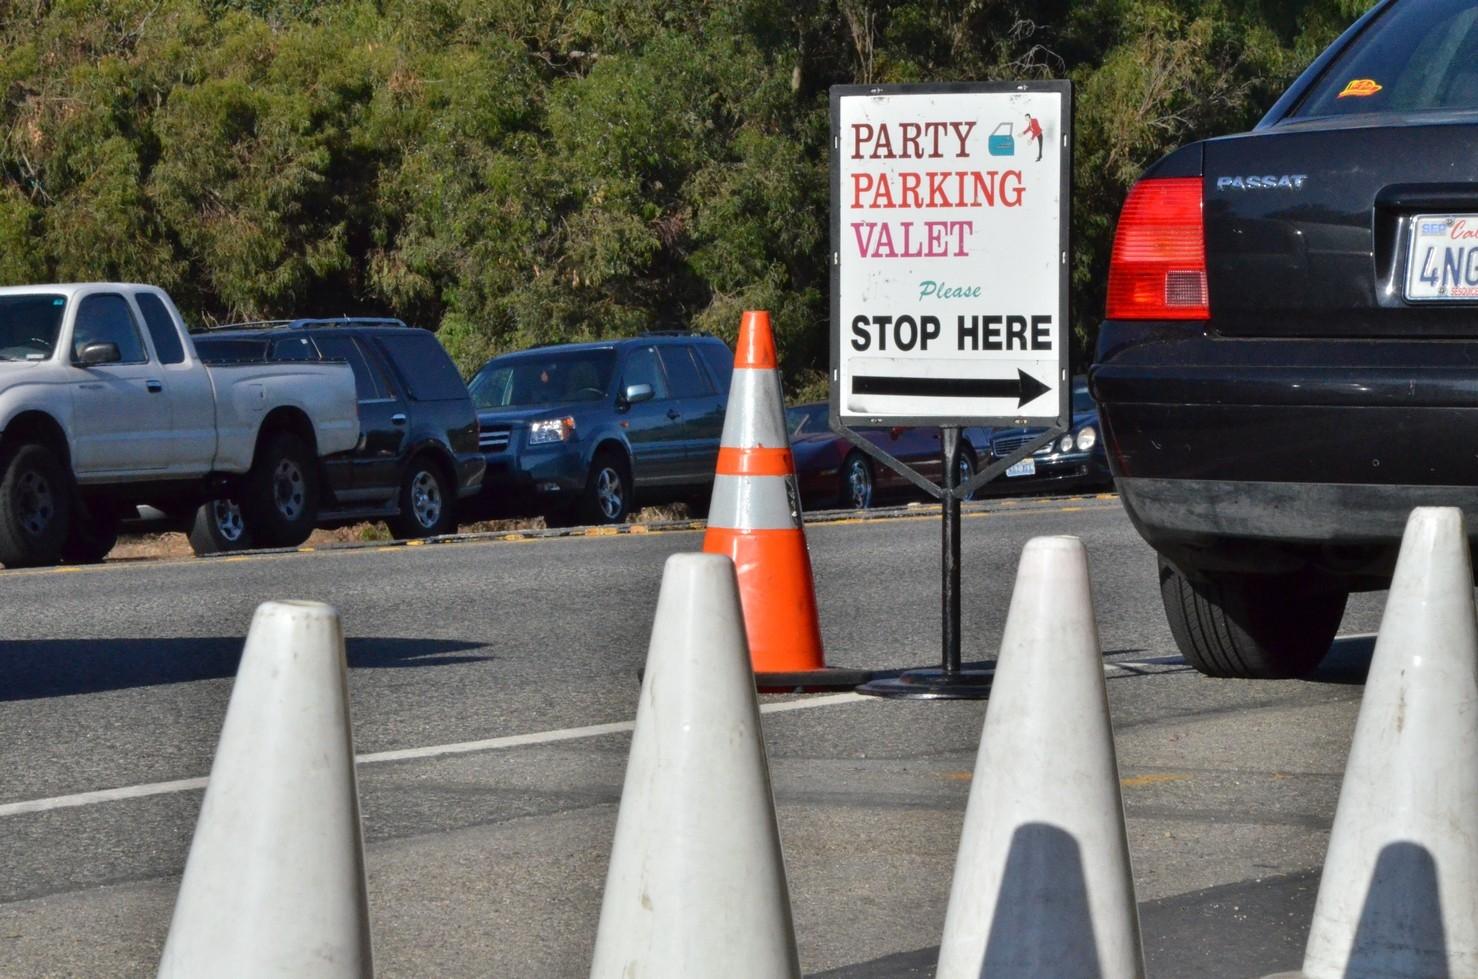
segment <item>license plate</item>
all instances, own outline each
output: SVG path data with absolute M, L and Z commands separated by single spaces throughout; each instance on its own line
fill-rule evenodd
M 1413 301 L 1478 301 L 1478 214 L 1434 214 L 1413 217 L 1404 298 Z
M 1035 460 L 1031 458 L 1027 458 L 1007 468 L 1005 474 L 1008 477 L 1031 476 L 1036 474 Z

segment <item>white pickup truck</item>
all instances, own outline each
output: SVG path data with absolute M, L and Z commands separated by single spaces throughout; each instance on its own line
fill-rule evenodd
M 121 517 L 140 503 L 183 514 L 212 499 L 233 495 L 251 520 L 256 541 L 267 546 L 293 546 L 305 540 L 317 521 L 322 457 L 355 448 L 360 435 L 354 375 L 346 363 L 206 364 L 200 359 L 177 310 L 165 291 L 138 284 L 89 283 L 0 288 L 0 564 L 13 567 L 100 560 L 113 545 Z

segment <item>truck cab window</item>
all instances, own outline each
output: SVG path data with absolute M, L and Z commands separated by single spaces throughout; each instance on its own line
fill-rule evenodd
M 121 364 L 145 363 L 149 360 L 140 334 L 126 300 L 118 294 L 98 294 L 85 297 L 79 304 L 73 333 L 72 354 L 74 359 L 80 359 L 83 348 L 94 343 L 114 343 L 119 351 Z
M 181 363 L 185 360 L 184 348 L 173 320 L 161 300 L 151 293 L 139 292 L 135 297 L 143 316 L 157 355 L 161 364 L 169 365 Z

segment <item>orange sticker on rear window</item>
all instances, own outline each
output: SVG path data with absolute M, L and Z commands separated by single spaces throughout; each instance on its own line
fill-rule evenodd
M 1369 97 L 1381 91 L 1384 87 L 1372 79 L 1353 79 L 1347 83 L 1346 87 L 1338 94 L 1337 98 L 1354 97 Z

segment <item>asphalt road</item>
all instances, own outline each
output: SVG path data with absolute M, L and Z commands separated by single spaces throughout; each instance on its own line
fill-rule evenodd
M 361 755 L 555 731 L 559 739 L 359 766 L 378 970 L 382 977 L 578 977 L 587 974 L 629 735 L 571 735 L 568 729 L 631 720 L 664 557 L 700 547 L 699 532 L 472 543 L 112 565 L 78 571 L 0 572 L 0 976 L 150 976 L 156 965 L 201 796 L 198 784 L 156 786 L 206 775 L 246 627 L 255 605 L 269 598 L 311 598 L 336 604 L 347 626 L 356 747 Z M 1178 662 L 1162 617 L 1152 558 L 1114 500 L 991 502 L 964 520 L 965 659 L 990 660 L 1000 637 L 1017 554 L 1032 535 L 1077 534 L 1088 546 L 1101 636 L 1108 661 L 1109 688 L 1150 975 L 1245 978 L 1297 967 L 1371 644 L 1384 595 L 1353 599 L 1331 658 L 1312 681 L 1255 683 L 1204 679 Z M 984 705 L 866 701 L 816 704 L 766 715 L 765 728 L 806 975 L 839 979 L 931 975 Z M 938 517 L 813 526 L 809 532 L 828 657 L 835 664 L 888 670 L 938 661 Z M 151 785 L 137 798 L 66 797 Z

